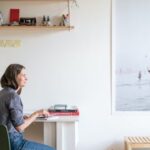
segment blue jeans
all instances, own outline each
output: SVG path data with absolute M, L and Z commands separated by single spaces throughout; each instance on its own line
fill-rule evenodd
M 55 150 L 55 149 L 47 145 L 41 144 L 36 142 L 25 140 L 24 139 L 24 143 L 22 148 L 20 149 L 23 150 Z
M 17 133 L 9 134 L 11 147 L 11 150 L 55 150 L 54 148 L 47 145 L 41 144 L 33 141 L 29 141 L 23 138 L 23 137 L 22 133 L 21 133 L 15 132 Z

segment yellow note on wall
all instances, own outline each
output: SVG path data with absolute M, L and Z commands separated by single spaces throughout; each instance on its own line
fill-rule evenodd
M 17 48 L 21 47 L 21 40 L 0 40 L 0 47 L 5 48 Z

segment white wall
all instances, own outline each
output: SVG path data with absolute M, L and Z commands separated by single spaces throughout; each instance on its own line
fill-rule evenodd
M 150 135 L 149 127 L 150 125 L 149 116 L 142 116 L 111 115 L 111 95 L 110 88 L 111 86 L 110 81 L 111 77 L 110 48 L 110 0 L 78 0 L 79 8 L 72 6 L 72 16 L 71 20 L 73 25 L 75 25 L 75 29 L 71 31 L 49 31 L 42 29 L 32 31 L 28 30 L 0 30 L 0 40 L 14 39 L 21 40 L 21 48 L 4 48 L 0 47 L 0 76 L 3 73 L 7 65 L 11 63 L 21 63 L 27 67 L 28 83 L 22 94 L 22 98 L 25 110 L 31 110 L 38 109 L 42 107 L 46 108 L 52 104 L 63 103 L 77 105 L 80 109 L 81 114 L 79 124 L 79 141 L 78 150 L 123 150 L 123 137 L 129 135 Z M 4 2 L 0 2 L 0 9 L 5 9 Z M 31 12 L 34 11 L 34 5 Z

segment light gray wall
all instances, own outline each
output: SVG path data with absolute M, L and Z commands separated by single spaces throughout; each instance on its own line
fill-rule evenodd
M 21 40 L 21 48 L 7 48 L 0 47 L 0 76 L 3 73 L 7 65 L 11 63 L 20 63 L 26 66 L 28 78 L 28 85 L 25 87 L 21 96 L 23 101 L 25 110 L 34 110 L 42 107 L 45 108 L 53 104 L 64 103 L 72 105 L 76 105 L 80 108 L 79 135 L 79 141 L 78 150 L 123 150 L 123 144 L 124 136 L 133 135 L 149 135 L 149 127 L 150 125 L 149 116 L 126 116 L 111 115 L 111 97 L 110 86 L 111 88 L 110 79 L 111 75 L 110 50 L 110 0 L 78 0 L 79 8 L 72 6 L 72 15 L 71 20 L 73 25 L 75 25 L 75 29 L 71 31 L 49 31 L 42 29 L 30 31 L 31 30 L 0 30 L 0 40 L 5 40 L 10 39 L 17 40 Z M 0 9 L 4 9 L 10 5 L 15 5 L 11 3 L 5 7 L 4 2 L 0 2 Z M 31 12 L 35 10 L 33 5 Z

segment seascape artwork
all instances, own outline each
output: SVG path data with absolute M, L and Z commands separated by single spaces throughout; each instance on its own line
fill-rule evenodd
M 113 88 L 115 88 L 114 99 L 115 107 L 115 111 L 150 111 L 150 21 L 149 17 L 150 11 L 150 0 L 137 0 L 139 1 L 133 0 L 115 0 L 113 4 L 113 32 L 112 41 L 113 49 L 112 47 L 113 53 L 113 71 L 115 77 L 114 79 Z
M 144 69 L 138 70 L 133 70 L 127 69 L 123 70 L 120 69 L 116 74 L 116 110 L 121 111 L 149 111 L 150 109 L 150 74 L 149 70 Z

